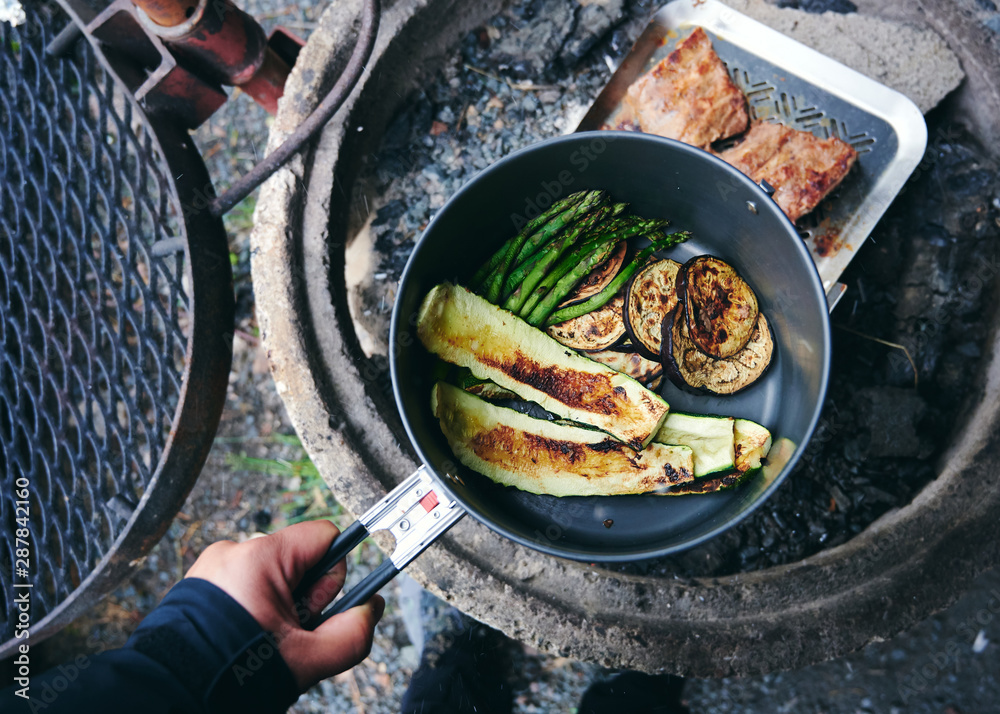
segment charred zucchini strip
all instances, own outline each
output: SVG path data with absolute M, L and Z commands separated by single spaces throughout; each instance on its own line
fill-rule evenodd
M 561 496 L 617 495 L 646 493 L 691 481 L 694 477 L 692 449 L 685 447 L 654 444 L 637 453 L 625 445 L 601 432 L 532 418 L 514 410 L 497 406 L 440 381 L 433 387 L 431 406 L 456 457 L 463 464 L 496 482 L 533 493 Z
M 637 449 L 642 449 L 652 439 L 668 410 L 667 402 L 631 378 L 579 355 L 510 313 L 461 287 L 445 283 L 433 288 L 426 297 L 418 313 L 417 330 L 419 338 L 428 350 L 449 362 L 467 367 L 479 378 L 487 378 L 559 416 L 599 428 Z

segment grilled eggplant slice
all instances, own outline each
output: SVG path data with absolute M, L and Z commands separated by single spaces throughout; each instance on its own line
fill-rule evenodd
M 731 265 L 713 256 L 703 255 L 691 259 L 684 264 L 679 279 L 679 296 L 685 307 L 685 317 L 691 341 L 704 353 L 717 359 L 725 359 L 731 357 L 744 348 L 749 341 L 755 329 L 759 308 L 756 294 Z
M 625 335 L 625 328 L 622 318 L 624 294 L 621 293 L 599 308 L 583 315 L 549 327 L 546 330 L 556 341 L 573 349 L 589 352 L 605 350 L 611 347 L 623 339 Z
M 500 484 L 513 486 L 532 493 L 565 496 L 613 495 L 646 493 L 694 479 L 692 450 L 688 447 L 653 444 L 637 453 L 624 444 L 601 432 L 532 418 L 516 411 L 491 404 L 446 383 L 438 382 L 433 389 L 431 406 L 456 457 L 460 462 Z
M 643 356 L 652 360 L 659 360 L 663 321 L 678 305 L 677 280 L 681 265 L 674 260 L 665 259 L 652 262 L 635 274 L 626 288 L 623 314 L 626 330 L 631 340 Z
M 491 402 L 502 400 L 516 400 L 520 399 L 518 395 L 496 384 L 490 380 L 477 380 L 473 383 L 469 383 L 464 386 L 465 391 Z
M 596 361 L 629 376 L 643 384 L 649 385 L 663 374 L 662 364 L 658 361 L 649 360 L 636 352 L 622 352 L 615 349 L 610 349 L 605 351 L 590 353 L 587 356 Z
M 622 240 L 615 245 L 607 259 L 593 269 L 556 308 L 560 308 L 581 302 L 601 292 L 614 278 L 618 273 L 625 261 L 628 248 L 627 242 Z
M 774 348 L 774 341 L 766 318 L 763 313 L 759 313 L 756 325 L 745 348 L 728 359 L 716 359 L 707 355 L 698 348 L 689 336 L 687 322 L 684 318 L 684 305 L 678 305 L 673 314 L 663 325 L 662 361 L 666 375 L 679 387 L 722 395 L 734 394 L 751 385 L 765 372 L 771 361 Z
M 601 429 L 637 450 L 647 445 L 658 429 L 669 408 L 664 400 L 629 377 L 577 354 L 512 314 L 459 286 L 445 282 L 432 288 L 422 303 L 417 319 L 417 336 L 428 350 L 449 362 L 469 368 L 476 377 L 488 379 L 557 415 Z

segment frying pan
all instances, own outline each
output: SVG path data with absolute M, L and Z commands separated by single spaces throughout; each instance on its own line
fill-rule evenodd
M 434 217 L 414 249 L 401 279 L 391 322 L 391 379 L 402 423 L 423 466 L 336 538 L 325 557 L 306 574 L 296 594 L 300 596 L 324 573 L 374 530 L 388 529 L 396 538 L 396 549 L 374 572 L 331 606 L 312 626 L 369 598 L 427 546 L 467 513 L 502 535 L 550 555 L 588 562 L 630 561 L 661 556 L 692 547 L 733 526 L 759 507 L 794 467 L 816 425 L 825 396 L 830 362 L 830 338 L 827 302 L 814 263 L 793 226 L 762 187 L 708 152 L 665 138 L 630 132 L 584 132 L 540 142 L 498 161 L 461 188 Z M 579 190 L 600 188 L 642 217 L 670 219 L 670 230 L 690 230 L 694 237 L 666 254 L 678 261 L 709 252 L 733 264 L 754 289 L 774 332 L 776 351 L 769 369 L 758 382 L 734 396 L 720 397 L 689 394 L 667 383 L 660 392 L 674 410 L 749 418 L 770 428 L 775 442 L 762 472 L 748 484 L 733 491 L 678 497 L 655 495 L 556 498 L 503 487 L 457 463 L 429 407 L 434 358 L 416 338 L 416 315 L 423 297 L 442 280 L 462 283 L 522 224 L 560 197 Z

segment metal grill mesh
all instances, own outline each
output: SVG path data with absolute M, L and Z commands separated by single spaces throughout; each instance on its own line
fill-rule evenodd
M 15 540 L 20 512 L 15 503 L 15 485 L 30 482 L 28 579 L 32 584 L 32 621 L 38 621 L 67 597 L 108 554 L 143 495 L 165 451 L 182 389 L 188 342 L 191 304 L 186 254 L 177 239 L 183 216 L 173 183 L 144 119 L 95 57 L 87 41 L 77 41 L 70 56 L 57 59 L 43 53 L 54 29 L 68 22 L 55 8 L 27 5 L 27 22 L 15 28 L 0 22 L 0 336 L 0 611 L 6 619 L 0 641 L 10 638 L 15 624 L 10 614 L 15 582 L 25 582 Z
M 725 64 L 733 80 L 746 97 L 751 121 L 775 121 L 798 130 L 810 132 L 822 140 L 835 136 L 851 145 L 860 155 L 870 152 L 877 139 L 867 131 L 855 131 L 855 124 L 860 122 L 858 116 L 851 117 L 854 122 L 850 128 L 844 119 L 831 116 L 813 102 L 780 89 L 771 81 L 754 79 L 748 71 L 731 61 Z M 824 201 L 796 222 L 796 227 L 803 238 L 808 240 L 827 217 L 829 201 Z M 736 143 L 738 139 L 734 138 L 730 141 L 720 143 L 719 150 Z M 839 197 L 839 188 L 830 195 L 835 203 Z

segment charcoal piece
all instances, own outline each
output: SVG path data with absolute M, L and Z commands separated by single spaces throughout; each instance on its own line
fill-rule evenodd
M 900 457 L 917 457 L 930 454 L 936 445 L 928 436 L 919 434 L 918 426 L 927 409 L 926 402 L 915 390 L 895 387 L 880 386 L 863 389 L 855 395 L 856 408 L 863 423 L 867 425 L 869 439 L 865 458 Z
M 622 18 L 623 0 L 608 0 L 602 3 L 596 2 L 578 7 L 575 27 L 562 47 L 559 58 L 565 68 L 572 69 L 604 36 Z

